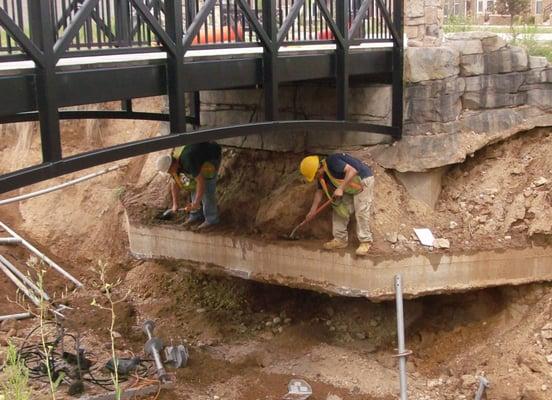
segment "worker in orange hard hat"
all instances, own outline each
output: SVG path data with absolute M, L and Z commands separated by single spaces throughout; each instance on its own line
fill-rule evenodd
M 370 219 L 370 212 L 373 199 L 374 176 L 371 169 L 362 161 L 344 153 L 337 153 L 323 159 L 315 155 L 305 157 L 300 164 L 300 172 L 309 183 L 317 179 L 318 189 L 315 194 L 310 210 L 305 219 L 309 221 L 313 219 L 320 203 L 324 196 L 331 200 L 333 209 L 332 222 L 333 240 L 324 244 L 324 248 L 328 250 L 336 250 L 348 247 L 348 233 L 347 228 L 351 214 L 355 213 L 357 225 L 357 234 L 360 244 L 356 251 L 356 255 L 363 256 L 369 252 L 373 238 L 369 225 Z

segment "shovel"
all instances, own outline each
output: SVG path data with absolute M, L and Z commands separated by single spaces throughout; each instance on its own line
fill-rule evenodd
M 304 220 L 298 225 L 294 228 L 290 234 L 286 239 L 291 240 L 298 240 L 295 236 L 296 231 L 300 228 L 308 223 L 310 221 Z M 314 212 L 313 219 L 320 213 L 325 209 L 326 209 L 332 202 L 331 198 L 324 203 Z

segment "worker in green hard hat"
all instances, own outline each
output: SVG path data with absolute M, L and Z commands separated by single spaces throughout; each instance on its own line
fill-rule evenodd
M 216 194 L 216 185 L 218 172 L 221 161 L 221 146 L 214 142 L 202 142 L 175 149 L 171 155 L 165 155 L 158 158 L 157 163 L 158 171 L 170 174 L 172 178 L 170 186 L 172 205 L 170 212 L 175 213 L 178 209 L 178 195 L 180 190 L 188 190 L 191 194 L 191 202 L 184 209 L 190 213 L 183 225 L 188 226 L 199 224 L 195 229 L 200 230 L 208 228 L 219 223 L 219 218 Z
M 350 214 L 355 213 L 357 225 L 357 234 L 360 244 L 356 251 L 356 255 L 363 256 L 369 252 L 373 239 L 369 224 L 373 195 L 374 179 L 372 171 L 364 162 L 344 153 L 337 153 L 323 159 L 315 155 L 305 157 L 300 164 L 300 172 L 308 182 L 313 182 L 316 178 L 318 186 L 310 209 L 305 219 L 307 221 L 312 220 L 324 195 L 331 201 L 333 210 L 332 221 L 333 240 L 324 244 L 324 248 L 328 250 L 336 250 L 348 247 L 348 233 L 347 228 L 350 218 Z

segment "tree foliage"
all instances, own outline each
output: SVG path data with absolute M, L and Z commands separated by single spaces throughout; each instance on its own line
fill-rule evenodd
M 498 13 L 504 15 L 510 15 L 511 19 L 511 24 L 512 26 L 516 18 L 525 14 L 530 11 L 530 0 L 496 0 L 495 4 L 495 8 Z

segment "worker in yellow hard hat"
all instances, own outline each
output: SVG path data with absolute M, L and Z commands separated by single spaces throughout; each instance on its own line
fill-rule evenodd
M 373 199 L 374 176 L 371 169 L 360 160 L 344 153 L 331 154 L 325 160 L 315 155 L 306 156 L 300 163 L 300 172 L 308 182 L 317 181 L 318 189 L 315 194 L 311 207 L 305 219 L 309 221 L 313 219 L 323 197 L 325 196 L 332 201 L 333 212 L 332 217 L 332 227 L 333 239 L 322 246 L 328 250 L 336 250 L 348 247 L 348 233 L 347 228 L 351 214 L 355 213 L 357 225 L 357 234 L 360 244 L 356 251 L 356 255 L 363 256 L 369 252 L 373 239 L 369 224 L 370 220 L 370 212 Z
M 184 222 L 184 226 L 195 226 L 195 230 L 202 230 L 213 226 L 219 223 L 219 217 L 216 196 L 216 184 L 218 172 L 221 161 L 221 146 L 214 142 L 202 142 L 175 149 L 171 155 L 164 155 L 158 158 L 157 163 L 158 171 L 169 174 L 172 178 L 170 188 L 172 207 L 164 213 L 173 215 L 178 209 L 178 194 L 181 189 L 191 193 L 191 201 L 184 209 L 190 213 L 188 219 Z

